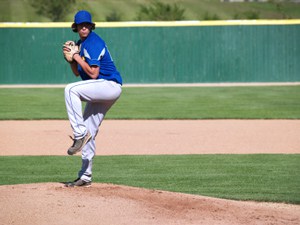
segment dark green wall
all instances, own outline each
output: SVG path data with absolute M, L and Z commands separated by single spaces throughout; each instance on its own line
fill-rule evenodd
M 125 83 L 176 83 L 241 82 L 289 82 L 300 81 L 300 25 L 238 25 L 232 26 L 140 27 L 96 28 L 95 32 L 99 34 L 106 42 Z M 68 28 L 0 28 L 0 44 L 1 48 L 0 61 L 0 84 L 62 84 L 79 80 L 72 76 L 68 65 L 62 57 L 61 46 L 65 41 L 78 39 L 77 35 Z

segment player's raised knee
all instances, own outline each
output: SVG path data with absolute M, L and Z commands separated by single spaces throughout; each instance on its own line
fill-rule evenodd
M 65 91 L 65 96 L 69 96 L 70 95 L 70 91 L 72 87 L 72 84 L 68 84 L 65 88 L 64 93 Z

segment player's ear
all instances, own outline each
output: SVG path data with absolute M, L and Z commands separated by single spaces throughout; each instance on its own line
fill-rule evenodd
M 73 23 L 71 27 L 73 32 L 77 33 L 78 32 L 77 25 L 76 23 Z

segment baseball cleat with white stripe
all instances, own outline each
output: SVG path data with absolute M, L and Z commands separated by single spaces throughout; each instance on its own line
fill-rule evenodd
M 78 178 L 72 182 L 65 183 L 65 186 L 68 187 L 86 187 L 91 186 L 92 181 L 91 183 L 91 181 L 86 182 L 88 181 L 81 180 L 80 178 Z
M 83 147 L 91 140 L 92 136 L 88 131 L 87 133 L 83 138 L 79 139 L 73 139 L 72 137 L 70 138 L 74 141 L 72 146 L 68 149 L 67 153 L 69 154 L 67 155 L 73 155 L 82 150 Z

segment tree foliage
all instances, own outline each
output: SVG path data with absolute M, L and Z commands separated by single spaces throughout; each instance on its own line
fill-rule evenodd
M 176 4 L 176 3 L 172 5 L 159 2 L 155 0 L 154 0 L 150 3 L 152 4 L 148 7 L 143 5 L 141 6 L 136 19 L 142 21 L 169 21 L 184 20 L 185 16 L 184 15 L 185 9 L 182 8 Z
M 122 19 L 122 18 L 121 14 L 115 11 L 113 11 L 105 17 L 105 20 L 108 22 L 117 21 L 121 21 Z
M 72 9 L 76 2 L 76 0 L 31 0 L 31 4 L 35 9 L 37 14 L 44 16 L 50 19 L 54 22 L 64 21 L 64 20 L 66 16 L 70 11 L 70 7 Z

